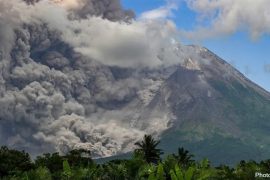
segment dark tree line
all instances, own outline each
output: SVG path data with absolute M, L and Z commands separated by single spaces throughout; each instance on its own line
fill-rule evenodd
M 247 180 L 260 179 L 255 177 L 255 173 L 265 174 L 270 172 L 270 160 L 261 161 L 260 163 L 253 161 L 242 161 L 233 168 L 225 165 L 221 165 L 217 167 L 212 167 L 210 163 L 207 159 L 197 162 L 193 160 L 193 155 L 188 151 L 183 148 L 179 148 L 177 153 L 169 155 L 162 159 L 161 156 L 163 154 L 162 150 L 158 148 L 159 141 L 156 141 L 151 135 L 145 135 L 142 141 L 136 143 L 137 148 L 130 159 L 122 160 L 113 160 L 105 163 L 99 164 L 92 160 L 90 151 L 79 149 L 73 150 L 63 156 L 59 155 L 59 153 L 48 153 L 37 157 L 33 162 L 27 152 L 10 149 L 4 146 L 0 148 L 0 179 L 24 180 L 48 180 L 52 179 L 89 180 L 142 180 L 206 180 L 208 179 Z

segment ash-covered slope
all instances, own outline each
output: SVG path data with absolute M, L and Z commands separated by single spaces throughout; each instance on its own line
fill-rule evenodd
M 270 112 L 270 94 L 246 78 L 238 71 L 207 49 L 194 46 L 188 47 L 194 54 L 184 63 L 184 67 L 180 67 L 166 80 L 161 88 L 158 99 L 166 99 L 172 113 L 177 117 L 171 122 L 173 126 L 162 135 L 163 142 L 162 147 L 168 151 L 174 151 L 179 146 L 184 146 L 194 152 L 198 158 L 208 157 L 215 163 L 227 163 L 231 164 L 242 159 L 259 159 L 268 158 L 270 154 L 269 148 Z

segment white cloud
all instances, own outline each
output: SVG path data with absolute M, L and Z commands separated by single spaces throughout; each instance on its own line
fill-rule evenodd
M 211 24 L 209 26 L 205 26 L 198 24 L 197 28 L 193 31 L 189 32 L 183 31 L 182 33 L 187 37 L 194 39 L 201 39 L 214 37 L 218 37 L 224 35 L 229 35 L 236 32 L 240 30 L 244 30 L 249 32 L 251 37 L 255 39 L 265 34 L 270 34 L 270 0 L 206 0 L 185 0 L 187 3 L 190 9 L 196 12 L 198 16 L 198 19 L 203 20 L 203 22 L 207 21 Z
M 157 9 L 152 10 L 142 13 L 140 17 L 142 19 L 164 19 L 172 16 L 173 15 L 172 10 L 176 8 L 172 7 L 169 7 L 165 6 L 167 7 L 161 7 Z
M 172 17 L 173 15 L 173 10 L 177 10 L 178 8 L 178 3 L 172 1 L 168 1 L 166 5 L 149 11 L 144 12 L 140 15 L 140 19 L 148 20 L 159 19 L 165 19 L 169 17 Z

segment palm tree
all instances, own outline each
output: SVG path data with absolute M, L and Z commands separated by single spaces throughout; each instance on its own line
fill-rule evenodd
M 186 150 L 183 148 L 178 148 L 178 152 L 177 156 L 176 154 L 173 154 L 173 156 L 177 161 L 178 164 L 184 167 L 190 166 L 189 165 L 193 162 L 195 161 L 191 159 L 195 156 L 191 154 L 190 154 L 188 150 Z
M 145 135 L 142 141 L 140 142 L 136 142 L 135 145 L 138 146 L 138 149 L 135 149 L 135 153 L 137 153 L 141 154 L 148 164 L 149 163 L 153 163 L 157 164 L 160 159 L 160 155 L 164 154 L 163 153 L 162 150 L 157 148 L 157 147 L 160 142 L 161 141 L 157 141 L 150 135 Z
M 74 149 L 70 151 L 69 152 L 66 156 L 63 157 L 67 159 L 71 166 L 81 166 L 86 167 L 92 164 L 93 162 L 91 158 L 91 152 L 89 150 L 81 149 Z

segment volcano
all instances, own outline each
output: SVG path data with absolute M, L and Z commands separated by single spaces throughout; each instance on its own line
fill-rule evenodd
M 270 115 L 270 93 L 252 82 L 232 66 L 207 49 L 199 46 L 188 46 L 178 45 L 176 53 L 183 59 L 183 64 L 157 71 L 161 74 L 152 75 L 153 81 L 157 82 L 156 89 L 152 89 L 143 90 L 143 94 L 148 96 L 142 101 L 146 103 L 136 123 L 138 129 L 145 129 L 153 125 L 144 119 L 153 119 L 153 116 L 159 114 L 159 124 L 163 123 L 166 118 L 167 128 L 160 133 L 161 142 L 161 147 L 167 153 L 173 153 L 179 147 L 183 146 L 190 150 L 199 158 L 209 158 L 214 164 L 233 164 L 240 160 L 247 160 L 252 159 L 259 160 L 269 158 L 269 141 L 268 136 L 270 125 L 269 119 Z
M 0 145 L 6 145 L 12 148 L 27 150 L 33 156 L 56 151 L 64 154 L 73 149 L 85 149 L 90 150 L 94 158 L 114 156 L 130 152 L 134 149 L 134 143 L 140 140 L 144 134 L 150 134 L 161 139 L 161 148 L 167 153 L 173 152 L 183 146 L 200 158 L 208 157 L 215 164 L 225 163 L 232 164 L 240 160 L 252 159 L 257 160 L 269 158 L 270 154 L 270 93 L 249 80 L 235 68 L 204 47 L 193 45 L 184 45 L 176 41 L 171 34 L 175 31 L 175 27 L 171 21 L 160 22 L 134 21 L 134 12 L 127 10 L 123 10 L 119 0 L 90 0 L 73 0 L 81 6 L 63 7 L 50 1 L 29 0 L 19 1 L 0 1 L 0 41 Z
M 218 164 L 223 163 L 231 164 L 242 159 L 248 160 L 253 159 L 259 160 L 269 157 L 268 137 L 270 110 L 269 102 L 270 94 L 266 91 L 253 83 L 242 74 L 212 52 L 204 48 L 192 46 L 193 51 L 197 52 L 197 56 L 187 60 L 184 67 L 179 67 L 166 81 L 160 91 L 160 95 L 158 99 L 166 101 L 171 110 L 176 117 L 172 122 L 171 128 L 162 134 L 162 147 L 167 151 L 171 152 L 180 145 L 188 148 L 196 154 L 199 158 L 209 157 L 211 161 Z

